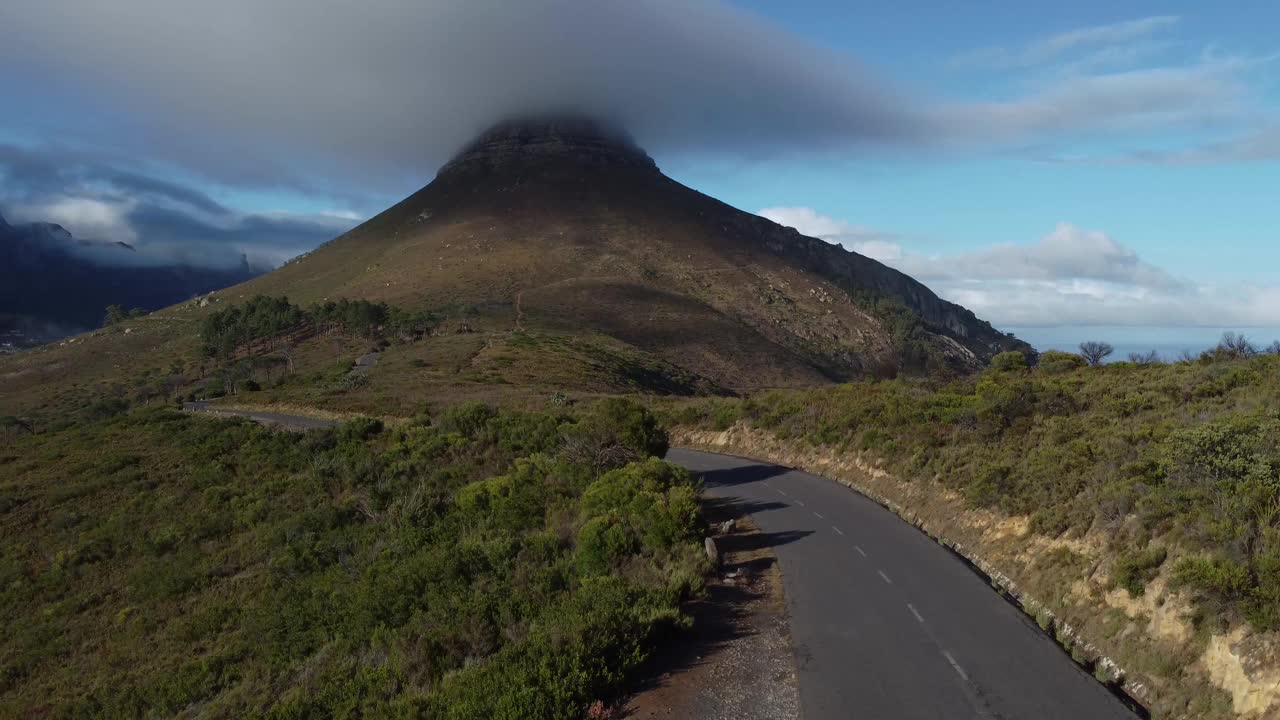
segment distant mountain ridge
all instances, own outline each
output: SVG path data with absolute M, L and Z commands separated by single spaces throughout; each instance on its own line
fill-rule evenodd
M 49 337 L 100 326 L 107 305 L 154 310 L 258 276 L 243 257 L 239 267 L 222 270 L 173 264 L 142 264 L 133 247 L 124 242 L 98 243 L 76 238 L 61 225 L 41 222 L 13 225 L 0 216 L 0 329 L 47 327 Z

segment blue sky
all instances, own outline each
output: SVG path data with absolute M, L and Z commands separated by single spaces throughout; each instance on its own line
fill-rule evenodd
M 0 209 L 12 220 L 52 218 L 87 238 L 122 239 L 174 254 L 190 231 L 206 257 L 246 252 L 272 264 L 383 208 L 424 183 L 449 151 L 499 113 L 569 103 L 625 122 L 670 175 L 695 188 L 898 267 L 998 324 L 1048 339 L 1092 327 L 1137 337 L 1201 336 L 1220 329 L 1280 327 L 1280 39 L 1280 6 L 1262 2 L 892 3 L 657 0 L 621 4 L 536 0 L 521 5 L 445 0 L 422 7 L 281 0 L 277 7 L 241 0 L 210 6 L 149 0 L 57 0 L 0 11 L 0 94 L 12 110 L 0 117 Z M 141 224 L 160 209 L 189 221 Z M 119 180 L 127 174 L 164 181 L 147 185 Z

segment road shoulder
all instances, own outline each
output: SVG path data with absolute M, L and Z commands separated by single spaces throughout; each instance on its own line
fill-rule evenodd
M 651 662 L 654 673 L 624 707 L 624 717 L 645 720 L 660 718 L 698 718 L 706 720 L 785 720 L 800 716 L 794 661 L 780 573 L 774 555 L 740 502 L 709 497 L 704 500 L 704 513 L 714 525 L 732 519 L 735 529 L 714 537 L 723 557 L 720 571 L 709 581 L 707 599 L 689 604 L 696 627 Z

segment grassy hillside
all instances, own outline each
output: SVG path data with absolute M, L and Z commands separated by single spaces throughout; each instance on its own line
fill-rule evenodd
M 1280 628 L 1280 355 L 1241 359 L 1226 353 L 1206 353 L 1201 359 L 1168 365 L 1119 363 L 1093 368 L 1064 353 L 1046 353 L 1036 369 L 1029 369 L 1015 356 L 979 376 L 946 382 L 898 380 L 852 384 L 819 391 L 763 393 L 745 400 L 700 401 L 674 410 L 673 422 L 723 430 L 738 421 L 816 446 L 861 451 L 883 460 L 885 468 L 904 478 L 931 478 L 961 494 L 970 506 L 1030 517 L 1032 531 L 1051 537 L 1101 537 L 1116 558 L 1115 581 L 1136 596 L 1165 562 L 1175 584 L 1199 596 L 1203 613 L 1197 621 L 1217 630 L 1230 623 L 1247 623 L 1260 631 Z
M 291 405 L 342 413 L 406 419 L 427 403 L 440 407 L 469 400 L 540 406 L 557 393 L 571 399 L 625 393 L 692 395 L 726 393 L 718 384 L 654 354 L 587 327 L 563 328 L 525 320 L 517 330 L 505 314 L 481 307 L 442 307 L 410 311 L 398 306 L 358 301 L 344 304 L 357 314 L 350 318 L 324 315 L 321 304 L 286 303 L 279 318 L 271 315 L 280 298 L 227 296 L 202 307 L 190 303 L 33 351 L 0 358 L 0 417 L 12 417 L 37 430 L 55 428 L 71 419 L 91 417 L 103 403 L 136 406 L 227 395 L 242 403 Z M 212 339 L 205 326 L 247 311 L 249 331 L 243 337 Z M 353 375 L 356 359 L 377 352 L 376 365 Z
M 695 490 L 687 474 L 652 457 L 666 450 L 666 435 L 639 406 L 612 400 L 583 413 L 497 411 L 474 402 L 388 430 L 368 419 L 305 435 L 273 432 L 246 422 L 216 421 L 157 407 L 32 435 L 17 427 L 0 428 L 0 518 L 7 540 L 0 548 L 0 596 L 7 620 L 0 636 L 0 717 L 311 717 L 580 718 L 589 702 L 612 699 L 661 637 L 683 626 L 678 604 L 699 589 L 703 565 Z

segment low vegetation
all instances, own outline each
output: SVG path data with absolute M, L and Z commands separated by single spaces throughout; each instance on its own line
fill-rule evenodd
M 1264 631 L 1280 627 L 1280 355 L 1261 353 L 1234 334 L 1203 355 L 1171 364 L 1150 361 L 1101 364 L 1107 348 L 1091 347 L 1093 358 L 1048 351 L 1033 365 L 1020 352 L 997 355 L 986 373 L 961 379 L 871 381 L 815 391 L 773 391 L 745 399 L 702 400 L 671 407 L 673 423 L 722 430 L 739 421 L 779 436 L 875 457 L 902 478 L 933 478 L 962 494 L 971 505 L 1031 517 L 1032 529 L 1047 535 L 1099 533 L 1115 548 L 1114 582 L 1136 596 L 1170 556 L 1173 581 L 1195 592 L 1202 602 L 1201 621 L 1216 624 L 1242 621 Z
M 660 639 L 685 625 L 680 603 L 698 592 L 705 565 L 695 488 L 688 474 L 655 458 L 666 450 L 666 434 L 647 411 L 627 401 L 610 399 L 582 412 L 516 412 L 471 402 L 388 429 L 376 420 L 355 420 L 338 428 L 301 434 L 274 432 L 247 422 L 204 418 L 165 408 L 103 413 L 105 417 L 34 435 L 13 428 L 0 454 L 0 520 L 9 539 L 0 550 L 0 596 L 8 618 L 0 646 L 0 717 L 581 718 L 591 704 L 606 708 Z

